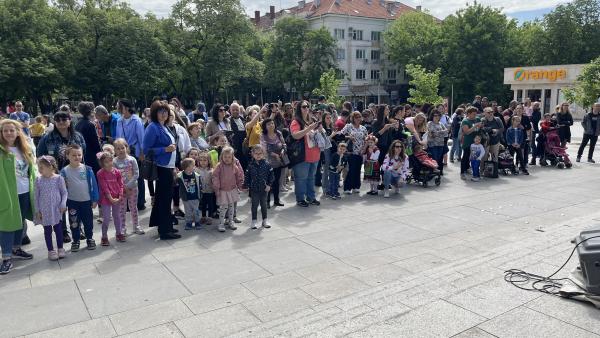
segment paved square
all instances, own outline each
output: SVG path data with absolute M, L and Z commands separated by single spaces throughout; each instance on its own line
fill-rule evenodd
M 457 164 L 450 164 L 440 187 L 409 187 L 388 200 L 380 196 L 346 196 L 340 201 L 322 200 L 322 206 L 303 209 L 293 206 L 293 193 L 284 194 L 285 208 L 269 211 L 273 229 L 249 230 L 249 207 L 244 199 L 238 212 L 244 222 L 237 231 L 220 234 L 213 227 L 197 231 L 182 231 L 181 241 L 158 241 L 154 228 L 142 236 L 130 236 L 129 242 L 71 254 L 59 262 L 48 262 L 41 227 L 31 228 L 33 243 L 27 248 L 36 255 L 33 261 L 17 262 L 15 270 L 0 279 L 0 336 L 63 337 L 75 336 L 96 337 L 211 337 L 230 336 L 243 337 L 302 336 L 325 337 L 600 337 L 600 311 L 590 305 L 517 289 L 503 282 L 503 270 L 514 267 L 548 275 L 560 266 L 573 248 L 570 240 L 584 228 L 600 222 L 599 166 L 582 163 L 569 170 L 531 167 L 531 176 L 503 177 L 478 183 L 460 181 Z M 141 214 L 143 224 L 147 224 L 149 209 Z

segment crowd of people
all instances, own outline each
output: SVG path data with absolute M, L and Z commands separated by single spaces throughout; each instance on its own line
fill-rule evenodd
M 360 112 L 348 101 L 339 109 L 321 97 L 315 105 L 306 100 L 284 104 L 280 102 L 244 107 L 237 102 L 214 105 L 210 111 L 201 102 L 188 114 L 176 97 L 169 102 L 157 99 L 138 116 L 131 101 L 120 99 L 111 113 L 106 107 L 82 101 L 75 107 L 61 106 L 52 118 L 38 115 L 33 122 L 19 100 L 10 116 L 0 119 L 0 197 L 3 201 L 0 216 L 1 274 L 9 273 L 13 259 L 32 259 L 32 255 L 22 248 L 30 242 L 27 232 L 27 221 L 43 225 L 49 260 L 66 258 L 64 243 L 71 243 L 71 253 L 79 252 L 81 240 L 85 240 L 87 250 L 95 250 L 93 209 L 99 208 L 97 222 L 101 224 L 101 246 L 110 246 L 108 228 L 114 224 L 116 242 L 127 242 L 128 228 L 137 235 L 145 234 L 137 213 L 146 208 L 146 187 L 151 198 L 150 227 L 157 227 L 160 240 L 173 240 L 181 237 L 175 225 L 183 218 L 185 231 L 215 225 L 219 231 L 236 230 L 239 222 L 237 206 L 242 192 L 248 192 L 251 207 L 250 228 L 271 228 L 268 218 L 270 209 L 284 207 L 280 195 L 293 189 L 297 206 L 304 208 L 320 205 L 316 190 L 322 186 L 322 197 L 338 201 L 344 195 L 359 194 L 363 181 L 368 187 L 367 195 L 389 197 L 411 181 L 425 184 L 433 178 L 438 185 L 448 162 L 460 161 L 460 178 L 479 182 L 481 176 L 496 177 L 503 160 L 510 159 L 510 173 L 529 175 L 528 166 L 560 160 L 566 154 L 551 156 L 553 150 L 561 151 L 570 142 L 573 119 L 567 102 L 557 106 L 555 112 L 542 115 L 539 102 L 511 102 L 506 110 L 478 95 L 472 103 L 460 105 L 451 115 L 445 105 L 370 105 Z M 600 130 L 600 102 L 583 118 L 584 136 L 576 158 L 579 162 L 589 142 L 588 161 L 593 163 L 593 152 Z M 548 146 L 556 135 L 557 145 Z M 259 223 L 258 206 L 262 210 Z

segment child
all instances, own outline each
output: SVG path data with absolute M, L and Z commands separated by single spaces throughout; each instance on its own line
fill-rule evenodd
M 524 175 L 530 175 L 526 168 L 526 161 L 524 158 L 524 153 L 522 147 L 525 143 L 526 135 L 525 137 L 525 132 L 521 126 L 521 117 L 514 115 L 511 120 L 512 124 L 507 130 L 506 133 L 506 141 L 509 147 L 511 154 L 515 157 L 516 163 L 520 167 L 521 171 Z
M 78 252 L 80 247 L 81 225 L 83 225 L 86 238 L 87 250 L 94 250 L 96 246 L 93 236 L 93 218 L 92 209 L 96 207 L 99 197 L 99 193 L 97 183 L 92 168 L 81 163 L 83 155 L 81 147 L 72 143 L 66 150 L 66 155 L 70 163 L 61 170 L 61 176 L 65 179 L 68 194 L 67 205 L 68 211 L 68 215 L 73 237 L 73 241 L 71 245 L 71 252 Z
M 427 152 L 423 149 L 422 145 L 418 143 L 414 145 L 413 149 L 413 153 L 416 159 L 426 168 L 432 169 L 434 172 L 438 172 L 438 163 L 434 159 L 429 156 Z
M 472 181 L 476 182 L 480 181 L 480 164 L 485 154 L 485 149 L 481 142 L 481 135 L 476 135 L 474 139 L 474 143 L 470 146 L 470 161 L 473 174 Z
M 32 125 L 30 127 L 31 136 L 34 142 L 34 145 L 37 147 L 40 140 L 44 134 L 46 129 L 46 126 L 42 123 L 43 121 L 42 116 L 37 116 L 35 119 L 35 123 Z
M 177 179 L 179 186 L 180 196 L 184 204 L 185 218 L 186 221 L 185 230 L 190 230 L 194 229 L 194 223 L 197 230 L 201 229 L 201 222 L 199 208 L 202 197 L 201 186 L 201 180 L 200 175 L 195 172 L 195 161 L 191 158 L 186 158 L 181 161 L 181 168 L 183 171 L 179 173 Z
M 244 178 L 243 170 L 234 156 L 234 151 L 232 147 L 227 146 L 221 151 L 220 161 L 215 168 L 213 174 L 212 181 L 219 207 L 219 215 L 220 221 L 218 229 L 221 232 L 225 232 L 225 226 L 227 226 L 232 230 L 238 229 L 232 222 L 234 205 L 239 199 L 239 191 L 242 187 Z M 227 215 L 227 221 L 224 220 Z
M 98 184 L 100 188 L 100 198 L 99 202 L 103 219 L 101 245 L 106 246 L 110 245 L 107 235 L 108 228 L 110 221 L 111 212 L 115 224 L 116 238 L 117 242 L 126 242 L 126 238 L 123 234 L 121 218 L 120 219 L 121 207 L 121 201 L 124 197 L 124 188 L 123 179 L 119 170 L 115 169 L 113 163 L 113 156 L 108 152 L 102 152 L 99 156 L 99 161 L 101 168 L 97 174 Z
M 332 199 L 336 200 L 342 198 L 338 190 L 339 186 L 340 176 L 343 170 L 347 167 L 348 163 L 347 158 L 345 154 L 347 149 L 347 144 L 344 142 L 340 142 L 337 147 L 337 152 L 331 154 L 331 158 L 329 168 L 329 184 L 327 193 Z
M 384 190 L 384 198 L 390 198 L 389 186 L 394 185 L 396 195 L 399 191 L 399 186 L 401 182 L 405 182 L 409 171 L 409 162 L 408 157 L 405 152 L 405 146 L 403 142 L 399 140 L 395 140 L 391 145 L 381 168 L 383 172 Z
M 253 160 L 249 162 L 245 177 L 245 185 L 250 190 L 252 219 L 251 224 L 251 229 L 257 229 L 257 214 L 259 203 L 261 207 L 262 225 L 265 229 L 271 227 L 267 219 L 267 195 L 270 190 L 274 180 L 274 173 L 272 168 L 264 158 L 264 151 L 261 145 L 254 145 L 251 152 Z
M 380 179 L 380 166 L 378 160 L 380 155 L 380 151 L 376 145 L 378 141 L 376 137 L 372 135 L 368 135 L 365 140 L 365 149 L 363 153 L 364 171 L 364 180 L 370 184 L 370 191 L 366 194 L 371 195 L 378 195 L 377 187 L 379 183 Z
M 106 152 L 110 153 L 114 158 L 115 155 L 115 149 L 113 145 L 111 144 L 104 144 L 102 147 L 102 152 Z
M 197 148 L 193 147 L 192 146 L 184 158 L 190 158 L 194 160 L 194 164 L 197 165 L 198 160 L 201 150 Z
M 120 217 L 122 226 L 122 234 L 127 237 L 126 220 L 126 213 L 129 208 L 130 210 L 134 233 L 140 235 L 146 234 L 139 224 L 137 203 L 138 195 L 138 186 L 137 182 L 139 177 L 139 168 L 136 159 L 129 155 L 129 147 L 125 139 L 119 138 L 113 142 L 116 156 L 113 161 L 114 166 L 119 170 L 124 181 L 125 191 L 124 197 L 121 201 L 120 207 L 121 211 Z
M 217 163 L 218 165 L 220 155 L 224 147 L 228 146 L 228 141 L 225 135 L 223 134 L 216 137 L 214 138 L 212 144 L 212 149 L 208 152 L 211 162 L 212 167 L 216 169 Z
M 197 165 L 196 170 L 200 177 L 200 181 L 202 189 L 202 198 L 200 201 L 200 207 L 202 215 L 200 222 L 204 224 L 210 225 L 212 224 L 211 217 L 215 212 L 216 206 L 216 197 L 212 185 L 212 170 L 211 163 L 208 152 L 204 151 L 199 153 L 196 165 Z
M 50 156 L 41 156 L 37 161 L 39 173 L 42 175 L 36 179 L 35 186 L 35 202 L 36 218 L 44 227 L 44 235 L 46 244 L 48 251 L 48 259 L 54 261 L 67 256 L 63 247 L 63 241 L 62 216 L 67 209 L 67 192 L 64 179 L 57 174 L 57 168 L 56 161 Z M 52 230 L 55 233 L 58 252 L 54 250 L 52 239 Z

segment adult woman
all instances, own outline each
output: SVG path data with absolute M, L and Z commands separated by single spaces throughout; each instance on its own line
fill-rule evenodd
M 280 191 L 279 189 L 280 181 L 281 171 L 285 164 L 282 159 L 282 156 L 286 146 L 282 134 L 276 128 L 275 123 L 270 117 L 262 121 L 262 133 L 260 143 L 266 155 L 268 162 L 273 169 L 274 175 L 274 180 L 268 195 L 267 203 L 270 209 L 270 197 L 273 193 L 274 202 L 274 206 L 285 206 L 280 201 L 279 195 Z
M 444 165 L 443 161 L 445 145 L 445 139 L 448 135 L 448 131 L 445 125 L 440 122 L 441 117 L 441 113 L 434 109 L 432 116 L 433 120 L 427 123 L 427 149 L 430 155 L 438 164 L 438 168 L 443 176 L 443 169 Z
M 150 116 L 151 122 L 148 126 L 145 133 L 143 143 L 143 149 L 145 156 L 154 160 L 157 167 L 157 176 L 155 198 L 155 202 L 152 208 L 149 225 L 158 227 L 158 232 L 161 240 L 177 239 L 181 237 L 173 227 L 171 216 L 171 204 L 173 196 L 174 171 L 177 154 L 177 147 L 175 138 L 166 125 L 169 118 L 170 109 L 166 102 L 157 100 L 152 103 Z
M 383 104 L 377 106 L 377 115 L 375 120 L 372 125 L 372 133 L 377 137 L 378 141 L 377 146 L 380 151 L 380 155 L 378 161 L 381 166 L 389 149 L 390 145 L 393 141 L 394 131 L 400 124 L 396 121 L 389 121 L 389 116 L 390 110 L 389 105 Z
M 176 146 L 176 154 L 175 167 L 179 169 L 182 158 L 184 159 L 191 148 L 191 144 L 188 133 L 182 125 L 182 121 L 178 117 L 173 105 L 169 105 L 170 110 L 168 119 L 166 125 L 172 136 L 174 137 Z M 173 212 L 176 217 L 184 217 L 185 215 L 180 208 L 180 203 L 179 188 L 177 184 L 173 187 Z M 177 223 L 175 218 L 173 218 L 173 223 Z
M 427 132 L 427 116 L 423 113 L 419 113 L 414 117 L 409 117 L 405 118 L 405 124 L 406 128 L 410 131 L 416 141 L 422 145 L 426 145 L 426 143 L 423 139 L 423 135 Z
M 66 149 L 69 144 L 77 144 L 82 148 L 84 156 L 84 160 L 87 165 L 92 165 L 91 160 L 85 160 L 87 157 L 87 146 L 83 137 L 79 132 L 75 131 L 71 121 L 71 113 L 61 110 L 54 115 L 55 127 L 53 131 L 45 135 L 40 141 L 37 148 L 37 157 L 44 155 L 48 155 L 55 158 L 59 171 L 69 163 L 66 154 Z M 64 235 L 63 241 L 66 243 L 72 242 L 66 226 L 63 227 Z M 94 157 L 93 161 L 97 161 Z
M 307 101 L 303 101 L 297 106 L 295 117 L 290 126 L 290 130 L 292 137 L 296 140 L 303 140 L 305 151 L 305 156 L 304 161 L 293 166 L 295 190 L 296 201 L 298 206 L 306 207 L 310 204 L 320 206 L 320 202 L 316 200 L 315 193 L 315 176 L 318 163 L 320 159 L 320 150 L 314 142 L 312 138 L 313 134 L 319 123 L 312 120 L 309 114 L 310 105 Z
M 170 104 L 174 106 L 175 108 L 175 112 L 182 127 L 186 128 L 189 123 L 189 121 L 184 109 L 182 108 L 184 108 L 180 101 L 177 97 L 175 97 L 171 99 Z
M 559 127 L 558 131 L 561 142 L 561 146 L 565 148 L 566 144 L 571 142 L 571 133 L 570 128 L 573 124 L 573 118 L 570 112 L 569 104 L 565 102 L 561 104 L 559 112 L 556 115 L 556 120 Z
M 32 259 L 34 256 L 21 249 L 25 219 L 33 219 L 33 201 L 34 195 L 33 190 L 35 177 L 34 158 L 31 148 L 23 131 L 20 122 L 6 119 L 0 122 L 0 187 L 0 198 L 4 207 L 0 212 L 0 245 L 2 253 L 2 263 L 0 267 L 0 274 L 7 274 L 12 268 L 12 258 L 25 259 Z
M 243 144 L 247 136 L 244 119 L 244 116 L 240 114 L 241 112 L 241 108 L 238 103 L 234 101 L 229 107 L 230 117 L 230 123 L 232 131 L 231 141 L 231 145 L 234 149 L 235 153 L 235 157 L 239 160 L 241 165 L 244 170 L 244 172 L 247 167 L 247 158 Z
M 289 128 L 290 125 L 293 119 L 294 113 L 294 109 L 291 103 L 286 103 L 284 106 L 283 118 L 285 123 L 285 128 Z
M 91 120 L 91 116 L 94 111 L 94 103 L 83 101 L 78 104 L 78 112 L 83 116 L 76 125 L 75 128 L 82 136 L 86 145 L 86 150 L 84 158 L 85 163 L 89 165 L 93 170 L 95 174 L 100 168 L 96 155 L 101 149 L 100 143 L 96 129 L 96 125 Z
M 226 132 L 231 131 L 231 128 L 229 120 L 226 116 L 226 112 L 225 107 L 221 104 L 214 104 L 211 114 L 211 119 L 208 123 L 206 127 L 206 137 L 210 145 L 213 139 Z
M 361 124 L 362 120 L 362 116 L 360 112 L 356 111 L 351 114 L 350 119 L 351 123 L 347 124 L 341 131 L 340 133 L 347 136 L 347 138 L 352 142 L 352 149 L 349 149 L 351 153 L 348 157 L 348 172 L 344 180 L 344 192 L 347 194 L 356 193 L 360 193 L 361 179 L 360 174 L 363 161 L 362 153 L 364 149 L 365 139 L 368 133 L 366 128 Z
M 248 147 L 251 148 L 256 145 L 260 143 L 261 136 L 263 132 L 261 123 L 270 113 L 272 108 L 269 107 L 272 105 L 264 105 L 260 110 L 254 106 L 250 108 L 250 121 L 245 125 L 248 141 Z
M 201 150 L 209 150 L 209 145 L 201 134 L 202 132 L 202 122 L 194 122 L 189 124 L 187 129 L 190 137 L 191 147 L 200 149 Z

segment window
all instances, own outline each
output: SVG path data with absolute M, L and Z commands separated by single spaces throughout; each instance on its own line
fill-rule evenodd
M 380 78 L 380 70 L 371 70 L 371 80 L 379 80 Z
M 338 49 L 340 48 L 336 49 L 336 56 L 337 60 L 344 60 L 345 58 L 345 49 Z
M 371 40 L 374 41 L 381 41 L 381 32 L 377 31 L 372 31 L 371 34 Z
M 365 59 L 366 57 L 366 51 L 363 49 L 357 49 L 356 52 L 356 59 Z
M 388 74 L 387 78 L 390 79 L 396 79 L 397 75 L 397 70 L 393 69 L 394 70 L 388 70 Z
M 363 40 L 363 31 L 361 30 L 354 30 L 350 32 L 352 33 L 351 34 L 352 40 Z
M 371 60 L 379 60 L 380 58 L 380 50 L 371 50 Z
M 364 80 L 366 78 L 366 74 L 365 70 L 357 69 L 356 72 L 356 79 L 359 80 Z
M 336 75 L 336 79 L 340 80 L 344 80 L 346 78 L 346 74 L 344 70 L 338 69 L 335 70 Z
M 338 28 L 334 29 L 334 38 L 338 40 L 344 40 L 345 38 L 345 30 L 343 29 L 336 29 Z

